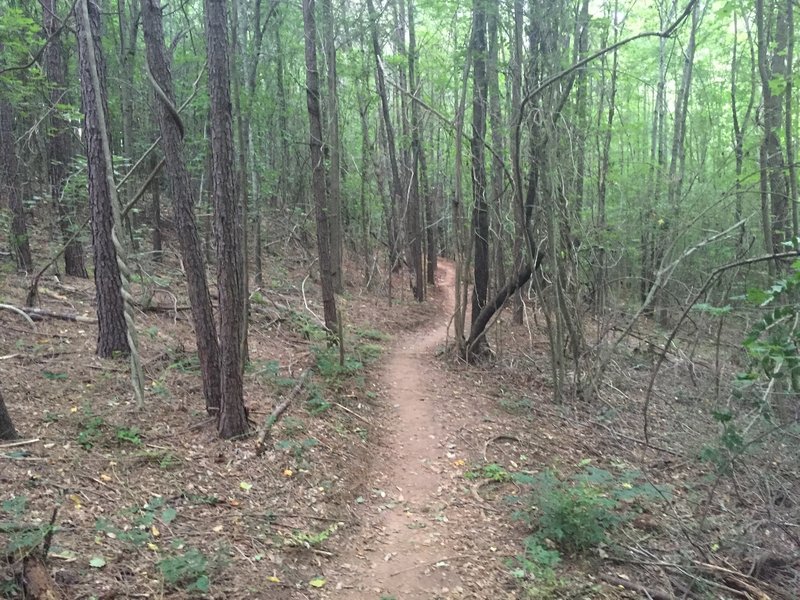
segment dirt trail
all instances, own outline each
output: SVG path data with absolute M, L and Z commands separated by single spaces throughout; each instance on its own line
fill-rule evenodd
M 445 340 L 449 312 L 454 302 L 454 266 L 447 262 L 439 262 L 438 300 L 443 305 L 434 328 L 427 333 L 409 335 L 395 347 L 385 366 L 383 380 L 394 413 L 390 418 L 391 437 L 387 441 L 386 463 L 376 465 L 372 486 L 378 495 L 377 507 L 381 512 L 378 521 L 355 542 L 358 546 L 342 566 L 353 574 L 348 582 L 346 576 L 337 598 L 354 599 L 372 598 L 427 599 L 446 595 L 460 588 L 460 577 L 447 565 L 448 551 L 452 547 L 447 519 L 443 512 L 447 505 L 443 492 L 445 485 L 442 462 L 447 460 L 446 440 L 450 432 L 446 424 L 438 422 L 433 401 L 442 375 L 433 366 L 435 348 Z

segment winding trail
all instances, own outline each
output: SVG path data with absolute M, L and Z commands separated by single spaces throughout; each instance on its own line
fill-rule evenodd
M 389 424 L 391 430 L 384 464 L 375 464 L 372 485 L 377 495 L 378 517 L 355 543 L 356 547 L 343 566 L 353 575 L 343 578 L 343 585 L 335 597 L 353 600 L 367 598 L 427 599 L 448 596 L 451 591 L 460 589 L 460 576 L 446 562 L 453 551 L 448 521 L 444 511 L 447 506 L 443 463 L 448 460 L 446 442 L 450 429 L 438 420 L 434 403 L 442 374 L 433 367 L 435 348 L 445 341 L 450 310 L 454 303 L 454 265 L 443 260 L 439 265 L 437 299 L 441 304 L 435 327 L 426 333 L 417 332 L 406 336 L 394 349 L 384 368 L 383 383 L 393 410 Z

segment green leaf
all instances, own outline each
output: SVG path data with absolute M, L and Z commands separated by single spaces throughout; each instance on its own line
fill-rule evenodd
M 309 585 L 316 588 L 321 588 L 326 584 L 326 580 L 323 578 L 318 578 L 320 577 L 309 580 Z
M 239 485 L 242 490 L 247 491 L 248 491 L 253 487 L 251 483 L 243 481 L 239 483 Z
M 106 565 L 106 561 L 104 557 L 100 556 L 95 556 L 89 560 L 89 565 L 94 568 L 101 568 Z
M 177 516 L 177 512 L 175 508 L 169 507 L 162 512 L 161 519 L 163 523 L 168 524 L 172 522 Z

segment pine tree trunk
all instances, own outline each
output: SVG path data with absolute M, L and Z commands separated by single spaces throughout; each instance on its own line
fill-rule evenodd
M 335 335 L 338 330 L 337 323 L 337 313 L 333 281 L 329 243 L 330 239 L 328 206 L 325 184 L 325 168 L 323 154 L 323 136 L 318 67 L 317 66 L 315 4 L 314 0 L 303 0 L 303 15 L 305 39 L 306 87 L 310 132 L 310 150 L 312 173 L 312 192 L 314 201 L 317 229 L 317 245 L 318 249 L 325 325 L 330 333 Z
M 69 276 L 89 278 L 85 265 L 83 248 L 79 238 L 71 239 L 74 233 L 72 219 L 75 211 L 64 202 L 62 197 L 73 152 L 69 125 L 61 118 L 58 110 L 54 110 L 51 116 L 46 141 L 47 167 L 51 199 L 56 210 L 59 228 L 63 241 L 67 244 L 64 252 L 65 272 Z M 56 14 L 56 0 L 46 0 L 43 14 L 44 30 L 50 42 L 45 49 L 43 57 L 45 74 L 50 84 L 50 101 L 52 105 L 69 103 L 67 92 L 67 61 L 61 38 L 56 33 L 60 26 Z
M 374 56 L 376 64 L 376 81 L 378 94 L 380 98 L 382 115 L 391 172 L 391 201 L 389 215 L 390 220 L 387 226 L 389 234 L 389 246 L 391 269 L 396 268 L 398 257 L 396 213 L 398 207 L 402 205 L 403 191 L 399 171 L 394 131 L 391 118 L 382 60 L 381 46 L 378 34 L 377 23 L 377 15 L 373 0 L 367 0 L 368 15 L 370 22 L 370 30 Z
M 0 394 L 0 440 L 6 441 L 15 440 L 18 436 L 6 406 L 1 391 Z
M 185 270 L 200 363 L 207 411 L 211 414 L 217 414 L 220 409 L 221 382 L 220 377 L 220 354 L 202 250 L 194 215 L 194 200 L 189 172 L 186 166 L 183 125 L 176 110 L 173 86 L 164 39 L 160 0 L 141 0 L 143 26 L 150 72 L 165 97 L 158 94 L 157 115 L 166 165 L 166 173 L 171 185 L 174 216 Z
M 231 103 L 227 2 L 223 0 L 205 0 L 205 19 L 208 66 L 208 82 L 211 118 L 212 192 L 214 201 L 217 250 L 217 281 L 219 300 L 219 328 L 221 389 L 218 428 L 219 435 L 224 438 L 239 436 L 247 432 L 248 425 L 243 395 L 243 345 L 245 281 L 241 204 L 237 201 Z
M 128 343 L 123 300 L 121 292 L 121 278 L 112 236 L 112 231 L 114 224 L 111 193 L 103 151 L 104 142 L 100 120 L 101 112 L 108 116 L 105 66 L 100 39 L 100 9 L 93 0 L 87 0 L 91 29 L 85 32 L 82 18 L 77 20 L 81 91 L 84 116 L 84 136 L 86 147 L 89 199 L 90 203 L 94 260 L 94 277 L 96 286 L 98 329 L 97 355 L 107 358 L 120 354 L 128 354 L 130 350 Z M 90 60 L 88 54 L 87 40 L 92 40 L 101 87 L 102 106 L 97 103 L 92 81 Z
M 32 272 L 33 264 L 24 209 L 21 192 L 19 185 L 18 164 L 13 126 L 14 118 L 14 111 L 10 102 L 4 98 L 0 98 L 0 199 L 7 201 L 12 214 L 10 244 L 15 256 L 17 269 L 22 272 Z M 0 53 L 3 51 L 0 45 Z
M 152 229 L 151 238 L 151 245 L 153 254 L 153 258 L 156 262 L 160 262 L 163 257 L 163 240 L 161 218 L 161 186 L 160 175 L 156 174 L 149 186 L 151 195 L 151 225 Z M 158 162 L 155 153 L 151 154 L 150 167 L 151 171 L 156 168 Z M 155 102 L 160 102 L 157 98 Z
M 411 267 L 413 276 L 412 288 L 416 301 L 423 302 L 425 295 L 425 282 L 423 268 L 423 233 L 421 223 L 420 196 L 420 176 L 422 148 L 420 130 L 421 126 L 418 103 L 412 100 L 411 105 L 411 143 L 412 147 L 410 193 L 408 213 L 408 231 Z M 416 69 L 416 41 L 414 17 L 414 0 L 408 0 L 407 17 L 409 32 L 408 79 L 411 93 L 415 96 L 417 92 Z
M 474 259 L 474 275 L 471 322 L 474 324 L 487 301 L 489 276 L 489 218 L 486 197 L 486 184 L 485 145 L 488 84 L 486 66 L 486 11 L 485 0 L 473 0 L 473 28 L 471 44 L 474 65 L 473 78 L 472 123 L 471 149 L 472 159 L 472 181 L 474 205 L 472 217 L 472 224 Z
M 337 293 L 341 293 L 343 289 L 342 264 L 343 238 L 341 190 L 341 152 L 339 128 L 339 105 L 337 79 L 337 64 L 335 38 L 335 29 L 332 0 L 322 0 L 323 30 L 323 44 L 327 73 L 327 97 L 326 110 L 328 138 L 325 147 L 329 159 L 328 184 L 328 206 L 331 267 L 334 288 Z

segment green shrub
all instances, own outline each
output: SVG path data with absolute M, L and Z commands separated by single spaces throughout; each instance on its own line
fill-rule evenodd
M 517 474 L 513 477 L 517 482 L 530 485 L 532 490 L 523 500 L 524 508 L 516 514 L 535 529 L 534 541 L 551 540 L 562 552 L 581 553 L 605 543 L 608 531 L 626 520 L 632 503 L 638 500 L 659 499 L 668 495 L 669 490 L 640 482 L 641 475 L 635 471 L 624 471 L 620 476 L 603 469 L 584 465 L 584 470 L 561 480 L 554 471 L 548 470 L 534 476 Z
M 209 592 L 210 582 L 208 572 L 208 559 L 203 553 L 195 549 L 189 549 L 185 553 L 165 558 L 158 563 L 159 568 L 166 584 L 175 588 L 182 588 L 188 591 Z

